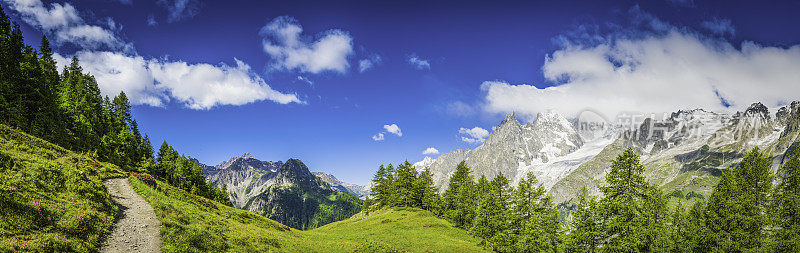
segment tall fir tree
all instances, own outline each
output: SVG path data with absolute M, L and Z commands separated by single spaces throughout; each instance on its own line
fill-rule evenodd
M 742 160 L 736 168 L 726 170 L 713 190 L 706 211 L 706 218 L 707 226 L 712 235 L 707 243 L 713 251 L 732 252 L 743 252 L 761 249 L 766 239 L 765 227 L 769 221 L 766 212 L 768 195 L 771 190 L 773 177 L 770 170 L 771 159 L 762 153 L 758 148 L 753 148 Z
M 509 180 L 501 173 L 499 173 L 489 184 L 489 190 L 485 192 L 480 197 L 480 204 L 477 208 L 471 231 L 473 234 L 482 239 L 482 244 L 494 250 L 502 252 L 510 252 L 514 251 L 515 234 L 510 230 L 509 210 L 511 206 L 511 189 L 509 185 Z
M 619 252 L 649 252 L 659 250 L 662 245 L 663 233 L 654 234 L 647 228 L 655 228 L 662 227 L 666 217 L 666 203 L 658 190 L 654 190 L 646 181 L 644 175 L 644 166 L 640 164 L 639 157 L 632 148 L 628 148 L 613 160 L 606 178 L 606 185 L 600 188 L 605 197 L 600 200 L 601 213 L 605 223 L 606 237 L 603 247 L 604 251 Z
M 590 253 L 599 252 L 606 236 L 605 225 L 600 213 L 598 201 L 593 196 L 589 195 L 585 186 L 579 193 L 575 210 L 571 214 L 573 217 L 569 223 L 570 232 L 565 236 L 565 251 L 570 252 L 583 253 L 588 252 Z
M 772 214 L 774 215 L 773 226 L 775 229 L 771 241 L 770 249 L 775 252 L 795 252 L 800 249 L 800 150 L 794 150 L 794 154 L 790 155 L 788 159 L 781 168 L 780 173 L 780 180 L 774 192 L 773 197 Z
M 417 178 L 415 189 L 416 189 L 416 197 L 420 204 L 420 208 L 433 212 L 435 214 L 439 214 L 440 206 L 440 199 L 437 193 L 438 189 L 434 185 L 433 179 L 433 175 L 429 168 L 425 168 L 419 175 Z
M 370 190 L 370 194 L 374 199 L 378 206 L 386 206 L 388 199 L 388 192 L 387 190 L 386 179 L 388 175 L 385 165 L 380 165 L 377 171 L 374 175 L 372 181 L 372 186 Z
M 393 199 L 396 200 L 395 206 L 412 207 L 417 207 L 421 206 L 420 201 L 417 197 L 416 190 L 417 170 L 407 161 L 406 161 L 398 166 L 395 173 L 396 175 L 396 179 L 394 195 Z
M 524 178 L 520 180 L 514 194 L 514 201 L 513 210 L 510 216 L 511 224 L 510 228 L 516 239 L 514 251 L 519 252 L 557 252 L 560 241 L 558 237 L 560 224 L 559 223 L 558 212 L 553 205 L 543 186 L 538 181 L 533 173 L 528 173 Z
M 467 165 L 465 161 L 461 161 L 457 166 L 455 171 L 449 180 L 448 187 L 443 194 L 443 203 L 445 210 L 445 217 L 452 222 L 454 226 L 461 228 L 468 229 L 472 226 L 472 221 L 475 215 L 475 194 L 474 181 L 471 172 L 471 168 Z

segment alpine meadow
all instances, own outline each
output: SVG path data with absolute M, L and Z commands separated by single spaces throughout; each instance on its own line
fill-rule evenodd
M 799 1 L 712 2 L 687 0 L 543 1 L 304 1 L 114 0 L 0 0 L 0 252 L 554 252 L 800 252 L 800 34 L 790 29 L 800 24 Z

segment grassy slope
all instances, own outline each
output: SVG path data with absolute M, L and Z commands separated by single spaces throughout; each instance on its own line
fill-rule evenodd
M 21 250 L 40 251 L 78 251 L 83 252 L 97 250 L 105 235 L 111 231 L 117 210 L 101 180 L 107 178 L 124 176 L 123 172 L 116 166 L 100 162 L 89 156 L 72 152 L 4 125 L 0 125 L 0 160 L 12 160 L 0 166 L 0 252 Z
M 230 207 L 192 195 L 159 181 L 158 189 L 152 188 L 132 178 L 131 183 L 135 190 L 152 205 L 163 226 L 161 233 L 163 244 L 162 250 L 166 252 L 202 251 L 225 251 L 242 252 L 267 251 L 290 252 L 379 252 L 383 251 L 436 252 L 480 252 L 481 248 L 477 245 L 477 241 L 464 231 L 453 227 L 446 221 L 437 218 L 427 211 L 412 209 L 385 210 L 366 216 L 360 216 L 337 222 L 309 231 L 303 231 L 292 229 L 259 215 Z

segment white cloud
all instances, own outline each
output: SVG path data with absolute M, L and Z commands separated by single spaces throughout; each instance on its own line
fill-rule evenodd
M 153 59 L 146 59 L 136 53 L 131 44 L 126 44 L 111 31 L 119 27 L 113 19 L 107 18 L 101 20 L 110 30 L 94 25 L 87 25 L 72 5 L 53 3 L 47 8 L 38 0 L 3 0 L 14 10 L 20 13 L 24 21 L 48 34 L 56 35 L 49 38 L 55 41 L 55 45 L 70 43 L 82 48 L 75 55 L 84 70 L 95 77 L 102 95 L 112 97 L 123 91 L 127 94 L 132 104 L 144 104 L 154 106 L 162 106 L 173 98 L 191 109 L 208 109 L 221 105 L 240 105 L 265 100 L 269 100 L 280 104 L 295 103 L 304 103 L 294 94 L 282 93 L 274 90 L 244 62 L 234 59 L 237 65 L 233 66 L 222 63 L 215 65 L 205 63 L 189 64 L 185 62 Z M 57 53 L 53 55 L 60 70 L 72 60 Z M 173 4 L 189 6 L 193 3 L 178 1 Z
M 396 124 L 392 124 L 390 125 L 385 125 L 383 126 L 386 131 L 390 133 L 394 134 L 398 136 L 402 136 L 403 135 L 401 129 Z
M 373 55 L 369 58 L 360 60 L 359 63 L 359 72 L 362 73 L 368 70 L 381 63 L 382 59 L 379 55 L 375 54 L 376 55 Z
M 57 45 L 68 43 L 85 48 L 99 48 L 122 49 L 131 47 L 116 36 L 112 30 L 116 28 L 115 23 L 109 18 L 106 19 L 106 25 L 110 25 L 108 29 L 97 25 L 89 25 L 79 16 L 78 12 L 71 4 L 67 3 L 62 4 L 56 3 L 51 3 L 48 9 L 40 0 L 4 0 L 10 9 L 17 11 L 25 22 L 40 29 Z
M 409 64 L 415 67 L 416 69 L 421 70 L 430 70 L 431 67 L 429 61 L 425 59 L 419 58 L 416 54 L 412 54 L 410 55 L 409 55 L 407 60 Z
M 424 155 L 434 155 L 439 154 L 439 152 L 436 148 L 432 147 L 430 147 L 426 149 L 421 153 Z
M 297 103 L 303 103 L 293 94 L 286 94 L 273 90 L 261 77 L 254 73 L 249 65 L 235 58 L 236 66 L 232 66 L 222 63 L 216 66 L 208 64 L 188 64 L 182 61 L 174 62 L 150 62 L 148 66 L 157 82 L 168 89 L 172 97 L 184 102 L 190 109 L 209 109 L 218 105 L 241 105 L 262 100 L 270 100 L 280 104 Z
M 669 26 L 666 32 L 646 31 L 635 33 L 626 31 L 606 36 L 602 42 L 594 44 L 576 43 L 568 44 L 546 57 L 542 70 L 546 79 L 556 85 L 551 87 L 507 83 L 502 81 L 486 81 L 480 87 L 485 93 L 485 110 L 494 113 L 505 113 L 514 111 L 532 116 L 549 109 L 557 109 L 569 117 L 589 107 L 613 118 L 620 112 L 635 110 L 648 113 L 659 113 L 672 112 L 680 109 L 703 108 L 718 111 L 742 110 L 754 102 L 761 102 L 772 108 L 798 99 L 800 86 L 800 45 L 785 47 L 766 46 L 746 41 L 737 47 L 722 38 L 703 35 L 688 29 Z
M 164 102 L 167 98 L 164 94 L 164 89 L 157 86 L 151 72 L 147 67 L 149 61 L 140 56 L 128 56 L 123 54 L 110 52 L 92 52 L 84 51 L 77 54 L 80 66 L 87 72 L 94 76 L 103 95 L 113 97 L 120 93 L 120 91 L 124 91 L 133 104 L 145 104 L 153 106 L 163 106 Z M 58 54 L 53 54 L 61 70 L 71 60 Z
M 235 58 L 236 65 L 232 66 L 222 63 L 217 66 L 205 63 L 191 64 L 180 61 L 170 61 L 151 59 L 145 59 L 140 56 L 131 56 L 113 52 L 98 52 L 82 51 L 77 54 L 81 67 L 89 73 L 95 76 L 103 95 L 114 97 L 121 91 L 125 91 L 133 104 L 145 104 L 153 106 L 162 106 L 172 98 L 183 103 L 187 107 L 194 109 L 208 109 L 221 105 L 241 105 L 263 100 L 269 100 L 280 104 L 295 103 L 302 103 L 295 94 L 286 94 L 274 90 L 245 63 Z M 57 54 L 55 54 L 60 69 L 68 63 L 68 59 Z
M 156 3 L 160 6 L 166 9 L 168 13 L 167 20 L 168 23 L 173 23 L 185 19 L 190 19 L 198 14 L 200 7 L 200 3 L 196 0 L 160 0 Z
M 345 73 L 349 66 L 348 58 L 353 52 L 353 39 L 349 34 L 341 30 L 335 29 L 329 30 L 324 33 L 315 41 L 302 35 L 303 30 L 298 21 L 291 17 L 283 16 L 275 19 L 263 27 L 260 32 L 263 38 L 263 50 L 272 58 L 273 68 L 285 70 L 296 70 L 301 72 L 318 73 L 329 71 Z
M 714 19 L 702 22 L 701 26 L 706 29 L 717 35 L 724 35 L 728 34 L 733 35 L 735 34 L 735 29 L 732 24 L 731 20 L 727 19 L 714 18 Z
M 384 133 L 379 133 L 375 135 L 371 138 L 375 141 L 380 141 L 384 140 Z
M 461 127 L 458 132 L 465 136 L 461 136 L 461 140 L 465 142 L 472 143 L 482 143 L 489 135 L 489 131 L 485 129 L 476 126 L 476 127 L 470 129 Z

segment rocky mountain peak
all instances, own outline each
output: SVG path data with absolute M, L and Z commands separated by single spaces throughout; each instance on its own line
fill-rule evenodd
M 306 185 L 311 182 L 312 182 L 315 177 L 309 170 L 307 166 L 303 162 L 298 159 L 288 159 L 278 171 L 277 177 L 279 181 L 289 182 L 301 185 Z
M 518 123 L 515 113 L 516 112 L 512 112 L 508 114 L 507 114 L 502 121 L 501 120 L 500 126 L 506 125 L 508 123 L 514 122 Z
M 241 159 L 255 159 L 253 155 L 252 154 L 248 152 L 249 153 L 245 153 L 237 158 Z
M 563 127 L 567 129 L 574 129 L 573 125 L 565 118 L 561 114 L 554 110 L 546 110 L 548 111 L 538 113 L 537 118 L 533 126 L 557 125 Z
M 767 107 L 761 103 L 759 102 L 755 102 L 757 103 L 754 103 L 745 110 L 744 115 L 747 116 L 752 116 L 756 115 L 760 116 L 765 119 L 769 119 L 769 111 Z

